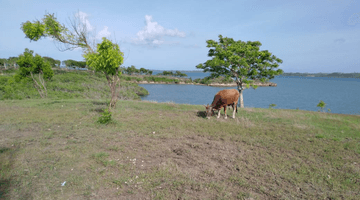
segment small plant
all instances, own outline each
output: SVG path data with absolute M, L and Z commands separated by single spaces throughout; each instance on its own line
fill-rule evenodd
M 273 108 L 277 106 L 276 104 L 270 104 L 269 107 L 269 109 Z
M 107 109 L 106 108 L 100 117 L 99 116 L 98 123 L 103 124 L 107 124 L 111 122 L 112 120 L 111 116 L 111 112 Z
M 316 135 L 315 136 L 315 137 L 321 139 L 319 138 L 324 138 L 324 135 L 320 134 Z
M 317 107 L 320 107 L 320 110 L 318 111 L 322 110 L 320 111 L 325 112 L 325 108 L 326 104 L 324 101 L 320 100 L 320 101 L 317 105 Z

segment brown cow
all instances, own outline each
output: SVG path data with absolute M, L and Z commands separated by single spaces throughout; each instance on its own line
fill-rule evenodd
M 218 114 L 217 118 L 219 118 L 221 109 L 222 108 L 224 107 L 225 117 L 223 118 L 227 119 L 227 113 L 226 115 L 227 108 L 226 110 L 227 106 L 232 106 L 233 108 L 233 116 L 231 117 L 235 118 L 235 112 L 237 112 L 237 103 L 239 96 L 239 92 L 235 89 L 228 89 L 226 90 L 222 90 L 220 91 L 216 94 L 212 103 L 209 107 L 209 105 L 205 106 L 207 114 L 207 118 L 210 119 L 210 117 L 214 112 L 214 110 L 218 110 Z

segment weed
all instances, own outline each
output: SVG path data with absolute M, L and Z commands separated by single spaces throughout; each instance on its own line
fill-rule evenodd
M 271 104 L 270 103 L 269 108 L 273 108 L 277 106 L 276 104 Z
M 317 105 L 318 108 L 319 106 L 322 112 L 325 112 L 326 103 L 324 101 L 320 100 L 320 101 Z M 329 108 L 328 111 L 331 111 Z
M 324 135 L 318 134 L 319 135 L 315 135 L 315 137 L 321 139 L 319 138 L 324 138 Z
M 117 146 L 112 146 L 108 148 L 108 150 L 117 152 L 118 150 L 119 152 L 119 147 Z
M 112 117 L 111 112 L 107 109 L 106 108 L 99 118 L 97 122 L 101 124 L 107 124 L 111 122 L 112 121 Z

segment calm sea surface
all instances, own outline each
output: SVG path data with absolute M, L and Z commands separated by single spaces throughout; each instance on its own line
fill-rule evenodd
M 283 77 L 279 76 L 271 80 L 271 82 L 277 83 L 277 87 L 258 87 L 258 89 L 245 89 L 243 93 L 245 107 L 249 107 L 268 108 L 270 104 L 277 104 L 275 108 L 286 109 L 297 109 L 313 111 L 318 111 L 317 105 L 321 99 L 327 104 L 325 109 L 330 108 L 332 113 L 351 114 L 360 115 L 360 79 L 344 78 L 307 77 Z M 177 85 L 173 84 L 169 85 L 157 84 L 138 84 L 148 90 L 150 94 L 141 98 L 144 100 L 162 102 L 173 102 L 181 104 L 211 104 L 215 94 L 219 91 L 225 89 L 232 89 L 237 87 L 216 87 L 193 85 Z M 184 72 L 193 79 L 202 78 L 209 75 L 209 73 L 195 72 Z

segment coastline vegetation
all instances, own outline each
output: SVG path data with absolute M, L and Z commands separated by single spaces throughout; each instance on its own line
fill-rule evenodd
M 106 99 L 111 98 L 110 94 L 110 90 L 107 84 L 104 80 L 105 76 L 103 73 L 97 72 L 74 70 L 53 69 L 54 75 L 51 80 L 47 80 L 47 88 L 48 98 L 53 99 L 72 99 L 76 98 L 85 99 Z M 35 88 L 33 87 L 32 80 L 28 79 L 23 79 L 20 81 L 16 81 L 14 77 L 16 70 L 14 69 L 4 70 L 4 74 L 0 76 L 0 100 L 11 99 L 36 99 L 40 98 L 39 94 Z M 133 83 L 122 80 L 120 83 L 120 90 L 118 93 L 118 99 L 131 99 L 140 100 L 140 96 L 149 94 L 147 90 L 135 83 Z
M 128 75 L 124 74 L 119 78 L 121 79 L 132 82 L 144 84 L 145 83 L 152 83 L 173 84 L 195 84 L 222 86 L 226 86 L 226 84 L 236 85 L 236 83 L 233 79 L 224 77 L 225 76 L 220 76 L 216 78 L 210 78 L 206 77 L 201 79 L 201 78 L 194 79 L 190 78 L 186 78 L 167 76 L 161 75 L 155 74 L 157 75 Z M 269 82 L 265 82 L 265 85 L 260 85 L 263 84 L 261 81 L 255 81 L 254 83 L 255 85 L 268 86 L 276 86 L 276 84 Z M 244 86 L 246 86 L 245 83 Z

